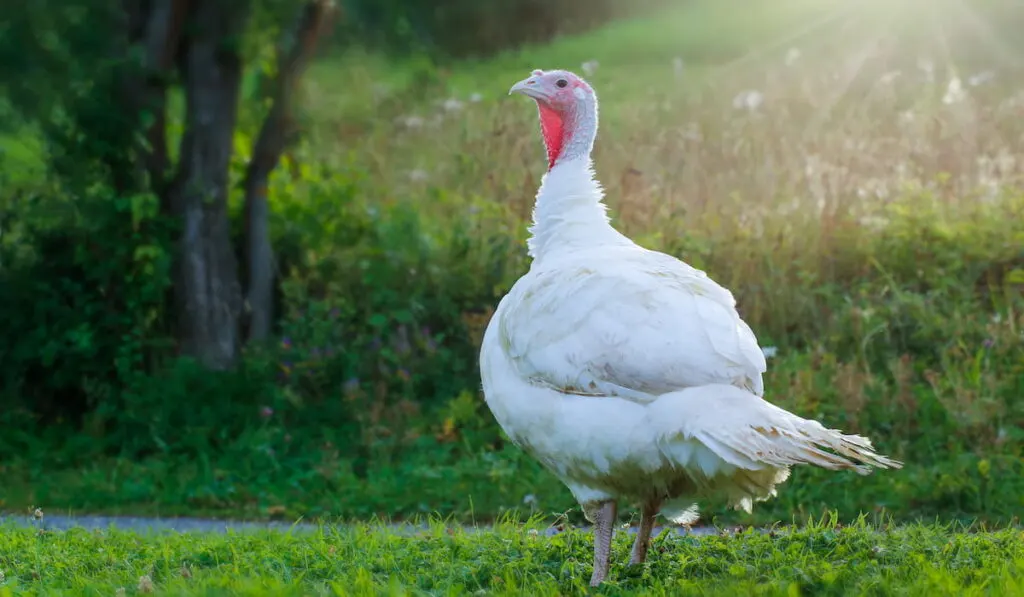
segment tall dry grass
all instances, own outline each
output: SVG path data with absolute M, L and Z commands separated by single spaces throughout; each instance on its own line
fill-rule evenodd
M 1010 73 L 955 73 L 923 64 L 909 69 L 887 69 L 891 62 L 882 55 L 837 61 L 820 56 L 803 56 L 790 66 L 781 61 L 678 73 L 670 64 L 642 69 L 598 69 L 591 79 L 601 99 L 602 124 L 593 158 L 616 226 L 643 244 L 685 258 L 737 292 L 745 315 L 777 339 L 795 327 L 814 329 L 824 307 L 815 289 L 849 284 L 879 266 L 876 251 L 895 235 L 908 234 L 908 218 L 927 215 L 928 225 L 945 234 L 970 236 L 962 250 L 987 254 L 995 263 L 1012 264 L 1020 241 L 1017 222 L 1022 215 L 1021 186 L 1024 157 L 1024 80 L 1015 81 Z M 523 98 L 438 96 L 400 104 L 381 102 L 387 116 L 361 128 L 360 120 L 329 116 L 314 145 L 328 160 L 344 151 L 346 167 L 361 169 L 374 184 L 376 202 L 408 202 L 437 223 L 471 220 L 484 236 L 512 230 L 522 239 L 544 167 L 535 111 Z

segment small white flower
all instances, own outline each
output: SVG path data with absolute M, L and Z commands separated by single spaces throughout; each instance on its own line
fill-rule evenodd
M 695 142 L 701 142 L 703 139 L 702 131 L 696 122 L 690 122 L 685 127 L 682 134 L 685 139 Z
M 682 76 L 684 72 L 685 65 L 683 59 L 680 57 L 675 57 L 673 60 L 673 66 L 674 72 L 676 76 Z
M 923 71 L 928 81 L 930 82 L 934 80 L 935 67 L 933 62 L 930 59 L 921 57 L 923 58 L 919 58 L 917 65 L 920 70 Z
M 889 184 L 885 180 L 877 178 L 868 178 L 862 185 L 858 187 L 858 196 L 863 199 L 869 198 L 884 199 L 890 196 Z
M 900 161 L 895 167 L 895 172 L 897 179 L 904 180 L 908 179 L 910 172 L 910 168 L 906 162 Z
M 885 73 L 879 78 L 878 83 L 881 85 L 886 85 L 890 84 L 898 77 L 902 74 L 900 70 L 894 70 Z
M 380 84 L 378 83 L 373 86 L 371 91 L 373 99 L 376 103 L 378 103 L 390 95 L 391 92 L 390 87 L 384 84 Z
M 424 123 L 424 118 L 417 116 L 408 116 L 402 118 L 401 121 L 404 126 L 408 128 L 413 129 L 421 128 Z
M 1024 105 L 1024 91 L 1019 91 L 1000 102 L 999 109 L 1002 110 L 1014 110 L 1018 109 Z
M 822 171 L 822 160 L 818 154 L 810 154 L 805 157 L 805 177 L 809 178 L 813 178 Z
M 755 90 L 745 90 L 733 98 L 733 107 L 737 109 L 745 109 L 749 111 L 755 111 L 763 104 L 764 98 L 763 94 L 759 91 Z
M 469 97 L 469 102 L 474 103 L 479 103 L 483 98 L 482 94 L 474 92 Z
M 422 182 L 426 181 L 429 177 L 427 172 L 421 169 L 414 169 L 408 173 L 409 178 L 411 182 Z
M 442 105 L 445 111 L 449 112 L 453 112 L 461 110 L 464 106 L 463 102 L 454 98 L 450 98 L 445 100 Z
M 765 346 L 767 347 L 762 347 L 762 351 L 766 359 L 775 357 L 778 351 L 778 348 L 774 346 Z
M 996 77 L 994 71 L 984 71 L 968 77 L 968 84 L 973 87 L 976 87 L 992 80 Z
M 140 593 L 149 593 L 153 592 L 154 588 L 153 581 L 149 575 L 142 575 L 139 579 L 137 589 Z
M 599 65 L 599 62 L 595 60 L 591 60 L 586 62 L 582 63 L 581 68 L 585 75 L 585 76 L 589 77 L 593 75 L 596 71 Z
M 531 506 L 535 506 L 538 501 L 534 494 L 527 494 L 523 499 L 523 504 Z
M 958 103 L 965 99 L 966 93 L 959 77 L 953 76 L 950 80 L 942 100 L 944 104 L 951 105 L 955 103 Z
M 859 221 L 860 225 L 872 231 L 877 232 L 886 228 L 889 223 L 889 219 L 881 216 L 873 215 L 860 217 Z
M 528 536 L 535 537 L 539 535 L 539 531 L 536 529 L 529 529 L 527 532 Z
M 1017 172 L 1018 157 L 1005 148 L 1000 150 L 999 154 L 994 160 L 998 168 L 1007 176 Z
M 801 53 L 799 49 L 795 47 L 791 47 L 787 52 L 785 59 L 785 66 L 792 66 L 801 58 Z

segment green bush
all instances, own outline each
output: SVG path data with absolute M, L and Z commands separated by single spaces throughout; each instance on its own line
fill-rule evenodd
M 169 285 L 171 223 L 159 216 L 154 196 L 118 197 L 101 186 L 68 197 L 60 187 L 18 191 L 7 188 L 3 200 L 6 242 L 0 243 L 0 315 L 6 323 L 0 331 L 0 378 L 3 390 L 0 408 L 14 432 L 2 434 L 0 453 L 23 452 L 26 440 L 19 431 L 32 433 L 23 417 L 36 418 L 42 425 L 66 422 L 95 433 L 117 422 L 123 388 L 139 374 L 153 370 L 154 360 L 168 352 L 164 304 Z

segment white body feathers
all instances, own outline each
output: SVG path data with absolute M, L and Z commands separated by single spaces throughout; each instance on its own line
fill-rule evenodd
M 545 177 L 538 195 L 529 247 L 533 265 L 501 301 L 485 333 L 479 359 L 486 402 L 509 437 L 561 479 L 587 511 L 608 498 L 662 503 L 662 514 L 681 524 L 695 521 L 697 499 L 719 496 L 744 509 L 775 494 L 775 486 L 788 478 L 789 466 L 802 463 L 866 473 L 868 466 L 896 467 L 900 464 L 873 453 L 869 440 L 833 431 L 774 406 L 760 398 L 767 363 L 752 331 L 739 317 L 732 294 L 702 272 L 670 256 L 641 248 L 610 226 L 589 157 L 557 163 Z

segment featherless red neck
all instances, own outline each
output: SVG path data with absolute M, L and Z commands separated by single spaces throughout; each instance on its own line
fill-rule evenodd
M 546 71 L 535 70 L 530 77 L 514 85 L 509 93 L 520 93 L 534 99 L 538 106 L 542 135 L 546 150 L 549 170 L 562 162 L 589 157 L 597 133 L 597 100 L 593 90 L 586 82 L 571 72 L 562 70 Z
M 563 115 L 543 102 L 537 101 L 542 134 L 547 153 L 549 170 L 554 166 L 562 151 L 566 135 L 572 131 L 566 131 Z

